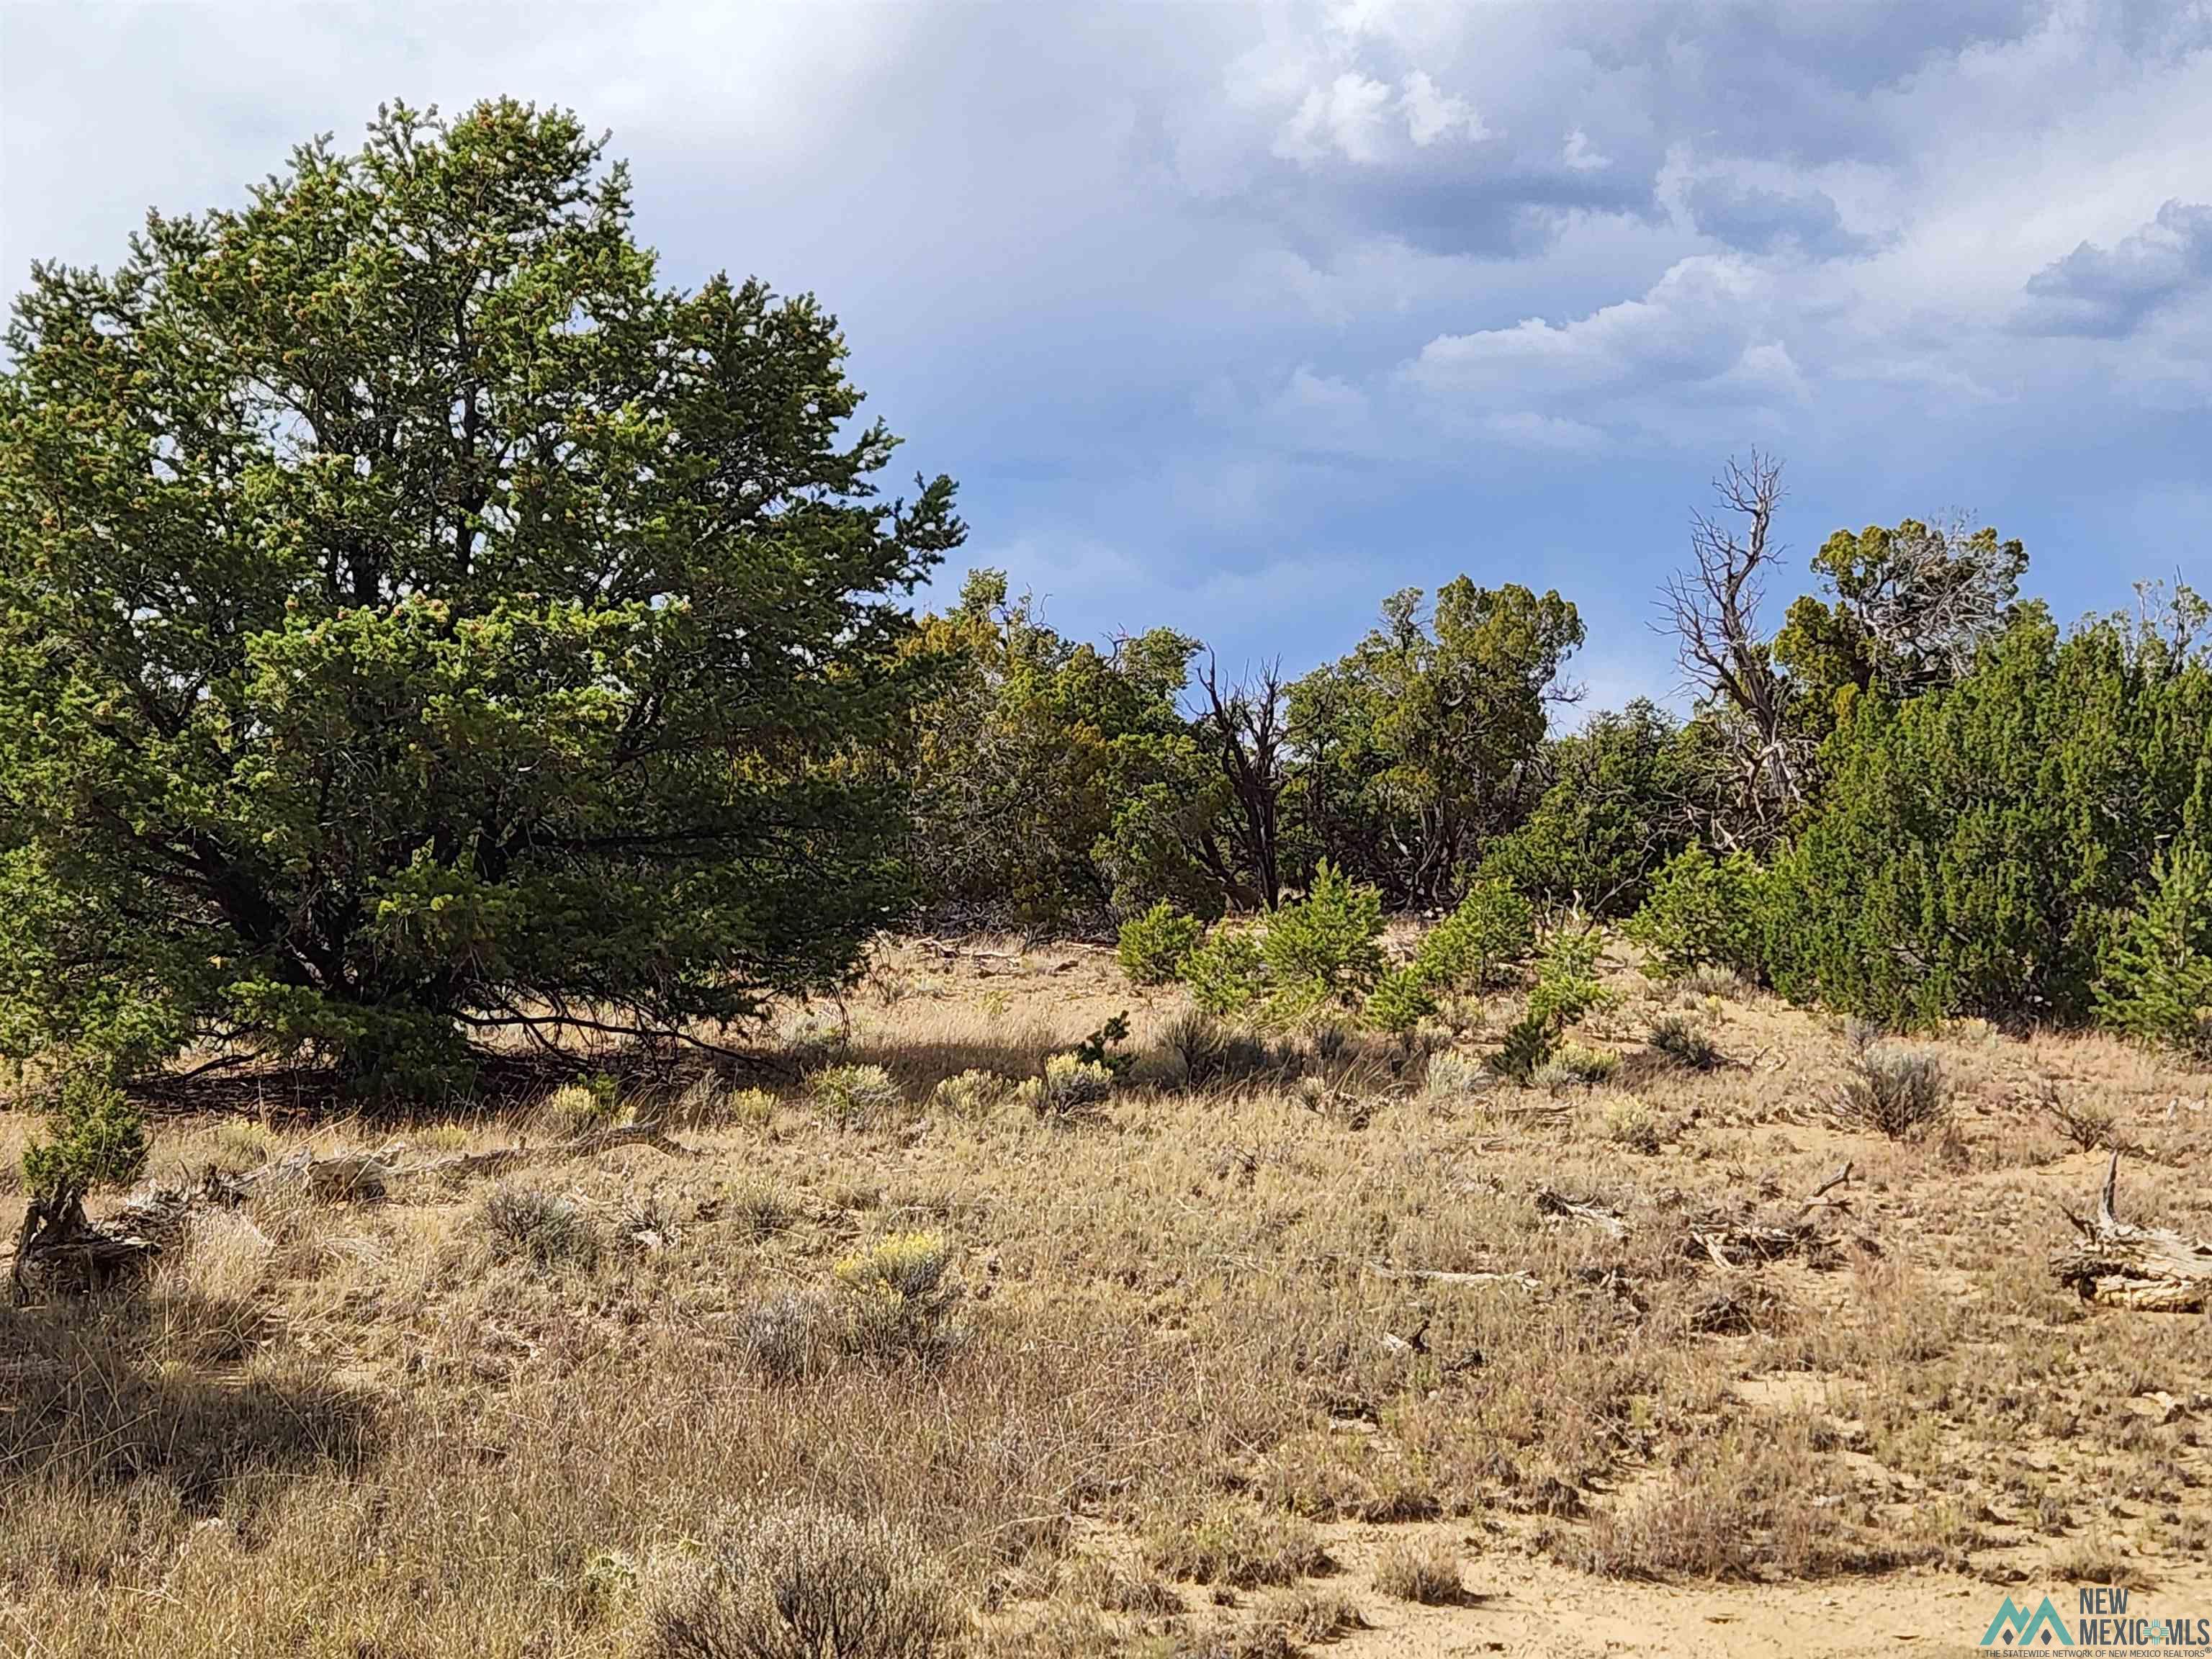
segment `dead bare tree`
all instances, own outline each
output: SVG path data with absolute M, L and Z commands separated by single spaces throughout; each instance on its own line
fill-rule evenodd
M 1692 568 L 1671 575 L 1663 586 L 1664 630 L 1675 635 L 1680 664 L 1692 692 L 1725 714 L 1746 808 L 1760 827 L 1772 826 L 1802 800 L 1805 744 L 1791 730 L 1789 683 L 1774 665 L 1771 641 L 1760 616 L 1766 574 L 1782 551 L 1772 538 L 1774 514 L 1783 495 L 1781 461 L 1754 448 L 1741 460 L 1731 457 L 1716 483 L 1717 508 L 1692 512 Z
M 1274 910 L 1280 896 L 1279 808 L 1286 778 L 1284 760 L 1289 694 L 1277 659 L 1236 683 L 1224 683 L 1212 653 L 1197 680 L 1206 702 L 1200 718 L 1235 803 L 1231 832 L 1265 908 Z

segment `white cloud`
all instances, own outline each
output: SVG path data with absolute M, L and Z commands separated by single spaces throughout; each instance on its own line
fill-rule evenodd
M 1416 148 L 1425 148 L 1456 131 L 1468 142 L 1479 142 L 1491 136 L 1474 106 L 1464 100 L 1442 92 L 1425 72 L 1416 69 L 1405 78 L 1399 102 L 1406 118 L 1408 134 Z
M 1582 128 L 1577 127 L 1568 132 L 1563 149 L 1561 159 L 1564 165 L 1571 171 L 1584 172 L 1601 170 L 1613 167 L 1613 158 L 1598 151 Z

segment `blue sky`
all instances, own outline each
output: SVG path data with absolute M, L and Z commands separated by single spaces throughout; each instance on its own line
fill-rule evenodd
M 2124 604 L 2136 577 L 2177 574 L 2211 586 L 2212 13 L 2202 6 L 1949 4 L 1735 6 L 1007 5 L 134 6 L 0 8 L 0 271 L 12 291 L 35 256 L 111 264 L 143 210 L 228 204 L 313 131 L 354 139 L 381 98 L 456 106 L 500 92 L 574 107 L 634 164 L 640 234 L 685 283 L 720 267 L 817 293 L 842 318 L 869 404 L 908 440 L 902 466 L 956 475 L 973 532 L 967 562 L 1005 565 L 1062 629 L 1087 637 L 1165 621 L 1203 635 L 1231 662 L 1277 653 L 1295 670 L 1346 648 L 1389 590 L 1468 575 L 1558 587 L 1583 608 L 1591 642 L 1575 666 L 1596 705 L 1674 686 L 1650 601 L 1723 456 L 1756 442 L 1788 460 L 1784 530 L 1798 565 L 1832 528 L 1961 510 L 2028 543 L 2032 587 L 2067 615 Z

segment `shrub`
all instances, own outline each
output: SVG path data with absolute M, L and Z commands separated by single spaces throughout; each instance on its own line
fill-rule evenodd
M 1286 1585 L 1326 1569 L 1330 1561 L 1310 1523 L 1298 1516 L 1225 1499 L 1197 1513 L 1161 1518 L 1149 1531 L 1145 1555 L 1147 1565 L 1174 1577 L 1238 1589 Z
M 1259 944 L 1249 930 L 1224 925 L 1217 926 L 1204 942 L 1185 958 L 1181 972 L 1196 1007 L 1218 1018 L 1231 1018 L 1248 1012 L 1267 992 L 1266 969 Z
M 1562 1033 L 1587 1014 L 1611 1005 L 1613 994 L 1595 977 L 1595 964 L 1603 943 L 1595 928 L 1564 927 L 1553 933 L 1538 965 L 1536 982 L 1529 998 L 1529 1013 L 1547 1021 L 1556 1033 Z
M 1384 961 L 1379 940 L 1383 924 L 1379 890 L 1356 883 L 1324 859 L 1304 899 L 1282 905 L 1269 920 L 1260 948 L 1279 1018 L 1303 1018 L 1331 1005 L 1355 1006 L 1383 971 Z
M 868 1249 L 844 1258 L 836 1265 L 836 1276 L 848 1293 L 841 1340 L 852 1352 L 878 1362 L 905 1360 L 937 1361 L 955 1350 L 964 1334 L 951 1322 L 962 1292 L 951 1271 L 951 1248 L 942 1234 L 925 1231 L 894 1234 Z
M 1492 989 L 1505 981 L 1510 969 L 1527 957 L 1534 944 L 1534 914 L 1527 900 L 1507 882 L 1493 878 L 1475 882 L 1451 915 L 1429 931 L 1421 942 L 1413 966 L 1419 981 L 1432 993 Z
M 1017 1091 L 1017 1097 L 1025 1102 L 1039 1117 L 1067 1118 L 1090 1115 L 1109 1100 L 1116 1079 L 1105 1066 L 1083 1060 L 1074 1054 L 1056 1054 L 1047 1058 L 1043 1077 L 1026 1080 Z
M 835 1313 L 820 1297 L 783 1294 L 757 1304 L 745 1312 L 737 1331 L 737 1346 L 748 1365 L 768 1380 L 784 1383 L 817 1375 L 842 1341 L 842 1328 Z
M 1837 1097 L 1836 1115 L 1846 1124 L 1875 1130 L 1893 1139 L 1910 1139 L 1945 1121 L 1950 1110 L 1951 1091 L 1939 1057 L 1925 1050 L 1863 1040 L 1854 1043 L 1850 1075 Z
M 1620 1058 L 1617 1054 L 1571 1042 L 1559 1042 L 1548 1057 L 1529 1074 L 1530 1085 L 1556 1093 L 1568 1087 L 1593 1085 L 1607 1081 L 1617 1072 Z
M 1655 978 L 1674 980 L 1704 968 L 1723 968 L 1755 979 L 1762 975 L 1765 928 L 1764 872 L 1749 855 L 1738 850 L 1718 860 L 1699 845 L 1680 853 L 1662 869 L 1648 898 L 1625 926 L 1626 934 L 1650 953 L 1644 969 Z
M 1135 1056 L 1126 1051 L 1116 1052 L 1116 1045 L 1127 1042 L 1130 1030 L 1127 1012 L 1119 1012 L 1080 1040 L 1073 1052 L 1075 1059 L 1085 1066 L 1102 1067 L 1118 1080 L 1134 1065 Z
M 816 1104 L 832 1122 L 844 1128 L 869 1128 L 902 1112 L 905 1103 L 903 1093 L 888 1071 L 879 1065 L 841 1065 L 825 1067 L 815 1073 L 809 1080 L 810 1093 Z
M 1253 1034 L 1229 1027 L 1200 1008 L 1187 1010 L 1169 1023 L 1163 1034 L 1164 1045 L 1181 1060 L 1188 1081 L 1196 1088 L 1289 1070 L 1295 1062 Z
M 1531 1084 L 1558 1044 L 1558 1034 L 1551 1019 L 1531 1009 L 1505 1030 L 1500 1048 L 1489 1058 L 1489 1068 L 1498 1074 L 1522 1084 Z
M 1121 969 L 1134 985 L 1149 987 L 1176 982 L 1187 959 L 1206 934 L 1203 922 L 1163 899 L 1142 914 L 1123 923 L 1119 931 L 1117 953 Z
M 1443 1049 L 1430 1056 L 1424 1085 L 1425 1093 L 1436 1098 L 1452 1100 L 1462 1099 L 1479 1094 L 1489 1086 L 1485 1065 L 1470 1056 L 1454 1049 Z
M 643 1614 L 641 1659 L 925 1659 L 953 1645 L 957 1626 L 943 1577 L 910 1540 L 879 1520 L 860 1520 L 810 1502 L 749 1513 L 703 1557 L 679 1562 L 652 1587 Z
M 1395 1599 L 1425 1605 L 1446 1605 L 1457 1601 L 1462 1595 L 1458 1554 L 1447 1542 L 1437 1540 L 1425 1546 L 1404 1543 L 1389 1546 L 1377 1559 L 1372 1578 L 1377 1592 Z
M 548 1132 L 570 1138 L 614 1124 L 621 1113 L 618 1080 L 603 1073 L 556 1089 L 539 1107 L 538 1115 Z
M 1677 1066 L 1695 1072 L 1711 1071 L 1720 1063 L 1721 1054 L 1702 1022 L 1680 1013 L 1662 1014 L 1653 1021 L 1648 1036 L 1650 1047 Z
M 1384 974 L 1368 996 L 1362 1015 L 1366 1024 L 1374 1029 L 1402 1037 L 1408 1036 L 1437 1012 L 1436 998 L 1417 963 Z
M 937 1082 L 930 1097 L 932 1107 L 950 1115 L 964 1118 L 985 1117 L 1004 1103 L 1014 1091 L 1014 1080 L 987 1069 L 970 1069 Z
M 887 1291 L 906 1299 L 919 1298 L 934 1294 L 945 1282 L 951 1261 L 950 1244 L 941 1233 L 925 1231 L 891 1234 L 867 1249 L 841 1259 L 835 1270 L 837 1279 L 849 1288 L 868 1291 Z
M 1641 1153 L 1656 1153 L 1662 1143 L 1661 1117 L 1649 1104 L 1635 1096 L 1624 1095 L 1607 1102 L 1601 1120 L 1607 1140 Z
M 2063 638 L 2040 606 L 2027 606 L 1956 684 L 1897 700 L 1876 693 L 1856 697 L 1823 749 L 1823 792 L 1768 878 L 1770 978 L 1783 994 L 1905 1027 L 1967 1014 L 2004 1023 L 2079 1021 L 2098 1013 L 2097 982 L 2115 967 L 2114 938 L 2151 888 L 2155 850 L 2185 840 L 2204 809 L 2203 756 L 2212 740 L 2212 659 L 2204 653 L 2203 604 L 2183 590 L 2164 613 L 2097 619 Z
M 479 1217 L 495 1260 L 524 1259 L 542 1268 L 569 1264 L 587 1268 L 598 1261 L 600 1240 L 590 1220 L 572 1200 L 535 1188 L 502 1182 L 495 1185 L 484 1198 Z
M 2212 854 L 2194 845 L 2166 848 L 2154 866 L 2152 891 L 2145 904 L 2129 915 L 2107 955 L 2096 991 L 2100 1022 L 2130 1035 L 2172 1044 L 2200 1058 L 2212 1059 Z
M 100 1186 L 128 1184 L 145 1168 L 147 1149 L 143 1116 L 104 1072 L 87 1063 L 71 1063 L 62 1071 L 48 1091 L 42 1139 L 32 1140 L 22 1153 L 21 1166 L 27 1190 L 41 1200 L 83 1194 Z

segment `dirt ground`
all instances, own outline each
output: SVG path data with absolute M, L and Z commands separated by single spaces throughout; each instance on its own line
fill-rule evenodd
M 1920 1044 L 1941 1059 L 1948 1114 L 1901 1140 L 1849 1124 L 1832 1109 L 1854 1052 L 1842 1025 L 1724 982 L 1655 986 L 1613 951 L 1613 1002 L 1575 1034 L 1604 1076 L 1524 1090 L 1482 1072 L 1515 998 L 1460 1010 L 1432 1054 L 1341 1032 L 1276 1036 L 1195 1082 L 1176 1050 L 1182 993 L 1133 989 L 1103 951 L 969 939 L 892 945 L 844 1006 L 783 1010 L 766 1066 L 569 1091 L 520 1111 L 418 1121 L 308 1120 L 283 1101 L 156 1122 L 153 1176 L 173 1183 L 367 1151 L 396 1175 L 351 1193 L 272 1176 L 194 1219 L 140 1294 L 0 1312 L 0 1653 L 652 1656 L 656 1584 L 748 1509 L 804 1501 L 889 1521 L 939 1577 L 967 1649 L 1000 1655 L 1843 1654 L 1973 1651 L 2005 1599 L 2075 1617 L 2080 1585 L 2120 1584 L 2150 1617 L 2212 1618 L 2212 1328 L 2204 1317 L 2087 1306 L 2048 1267 L 2118 1148 L 2123 1214 L 2212 1237 L 2212 1078 L 2109 1039 L 1950 1029 Z M 1125 1011 L 1132 1068 L 1103 1102 L 1047 1111 L 1014 1086 Z M 1647 1041 L 1668 1013 L 1708 1033 L 1720 1063 L 1686 1071 Z M 544 1155 L 631 1116 L 662 1118 L 671 1144 Z M 928 1279 L 866 1299 L 870 1261 L 927 1257 Z M 0 1115 L 0 1168 L 36 1125 Z M 528 1152 L 496 1171 L 449 1162 L 504 1147 Z

